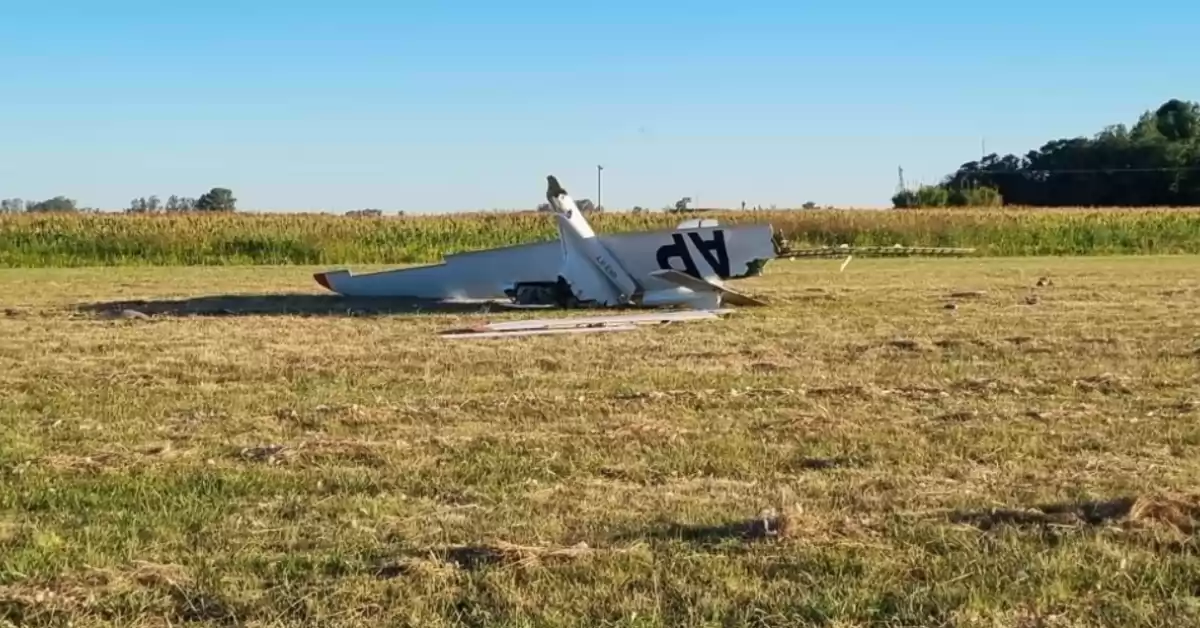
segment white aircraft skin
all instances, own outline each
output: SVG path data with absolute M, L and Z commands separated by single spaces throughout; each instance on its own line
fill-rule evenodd
M 724 286 L 723 281 L 759 275 L 766 262 L 778 254 L 771 225 L 719 226 L 712 220 L 683 222 L 677 229 L 614 234 L 596 234 L 571 198 L 553 176 L 548 176 L 548 197 L 557 223 L 559 240 L 448 255 L 442 264 L 354 275 L 345 269 L 315 274 L 316 282 L 333 292 L 350 297 L 403 297 L 443 300 L 498 300 L 566 304 L 567 300 L 583 306 L 689 306 L 699 309 L 717 309 L 722 303 L 761 304 Z

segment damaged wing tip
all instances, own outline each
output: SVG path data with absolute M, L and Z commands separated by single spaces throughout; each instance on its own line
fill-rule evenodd
M 313 274 L 314 278 L 317 283 L 326 289 L 332 291 L 332 288 L 326 275 L 327 274 L 323 272 Z
M 547 175 L 548 188 L 547 195 L 550 199 L 561 195 L 567 194 L 566 190 L 561 185 L 554 175 Z

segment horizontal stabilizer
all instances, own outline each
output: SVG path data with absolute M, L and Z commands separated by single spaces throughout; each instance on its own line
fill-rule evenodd
M 766 302 L 746 294 L 731 289 L 722 283 L 698 278 L 678 270 L 670 269 L 651 272 L 650 275 L 689 289 L 695 292 L 720 292 L 723 301 L 734 305 L 765 306 Z

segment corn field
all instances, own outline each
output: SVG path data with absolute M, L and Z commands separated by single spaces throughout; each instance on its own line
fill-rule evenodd
M 0 267 L 131 265 L 334 264 L 401 264 L 435 262 L 448 253 L 555 238 L 555 226 L 549 215 L 534 213 L 483 213 L 390 217 L 372 217 L 307 214 L 156 214 L 0 214 Z M 673 227 L 686 218 L 701 216 L 726 223 L 769 222 L 795 247 L 848 244 L 854 246 L 934 246 L 975 247 L 980 255 L 1007 256 L 1200 253 L 1200 208 L 1172 209 L 1107 208 L 1042 209 L 836 210 L 724 211 L 687 215 L 658 212 L 593 214 L 588 218 L 599 233 Z

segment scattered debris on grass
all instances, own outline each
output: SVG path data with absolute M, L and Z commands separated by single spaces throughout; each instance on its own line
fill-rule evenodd
M 123 309 L 117 310 L 113 310 L 105 310 L 100 313 L 101 318 L 113 319 L 136 320 L 147 320 L 152 317 L 138 310 L 132 309 Z
M 134 561 L 124 568 L 90 568 L 49 579 L 29 579 L 20 584 L 0 585 L 0 617 L 16 621 L 15 626 L 37 623 L 71 614 L 105 611 L 116 597 L 136 595 L 140 613 L 161 616 L 167 623 L 206 620 L 236 620 L 236 614 L 230 604 L 195 583 L 185 570 L 177 565 Z
M 265 445 L 238 448 L 234 457 L 244 461 L 262 463 L 270 465 L 293 464 L 312 464 L 334 460 L 346 464 L 355 464 L 375 467 L 387 465 L 387 458 L 378 451 L 382 448 L 403 445 L 400 441 L 383 443 L 356 439 L 340 439 L 316 438 L 291 445 L 276 443 Z
M 831 517 L 826 513 L 810 513 L 801 505 L 792 501 L 785 506 L 763 508 L 755 517 L 724 522 L 697 524 L 671 522 L 621 537 L 664 541 L 683 542 L 698 546 L 721 546 L 733 543 L 750 543 L 767 541 L 780 543 L 797 542 L 829 544 L 837 545 L 847 543 L 861 545 L 881 535 L 881 521 L 868 515 L 854 514 Z
M 748 370 L 759 373 L 773 373 L 785 370 L 785 367 L 775 363 L 763 361 L 765 362 L 756 362 L 749 365 Z
M 952 523 L 968 524 L 986 531 L 1001 526 L 1066 526 L 1070 527 L 1110 525 L 1128 529 L 1165 526 L 1183 535 L 1193 535 L 1200 524 L 1200 495 L 1176 495 L 1172 496 L 1154 496 L 1126 497 L 1103 501 L 1051 504 L 1028 508 L 996 508 L 979 511 L 960 511 L 951 513 L 949 517 Z
M 626 554 L 644 550 L 644 543 L 638 543 L 631 546 L 614 548 L 592 548 L 584 541 L 571 546 L 528 546 L 499 541 L 485 543 L 442 545 L 416 551 L 398 560 L 384 562 L 375 571 L 376 578 L 389 579 L 421 572 L 431 572 L 446 575 L 446 570 L 460 569 L 470 571 L 491 567 L 529 567 L 576 560 L 598 555 Z
M 245 460 L 260 462 L 265 462 L 269 464 L 278 464 L 284 461 L 285 456 L 290 452 L 283 445 L 275 444 L 271 445 L 241 448 L 239 453 L 240 457 Z
M 834 457 L 806 457 L 799 460 L 797 465 L 800 469 L 809 470 L 830 470 L 839 468 L 856 467 L 861 466 L 866 462 L 860 458 L 848 456 L 836 456 Z
M 979 418 L 979 412 L 975 410 L 966 411 L 964 410 L 945 413 L 937 416 L 935 420 L 941 422 L 961 422 Z
M 1124 394 L 1131 394 L 1132 391 L 1128 383 L 1129 378 L 1115 375 L 1107 372 L 1097 375 L 1080 378 L 1073 380 L 1072 385 L 1081 390 L 1089 392 L 1100 392 L 1106 394 L 1111 394 L 1115 393 Z

